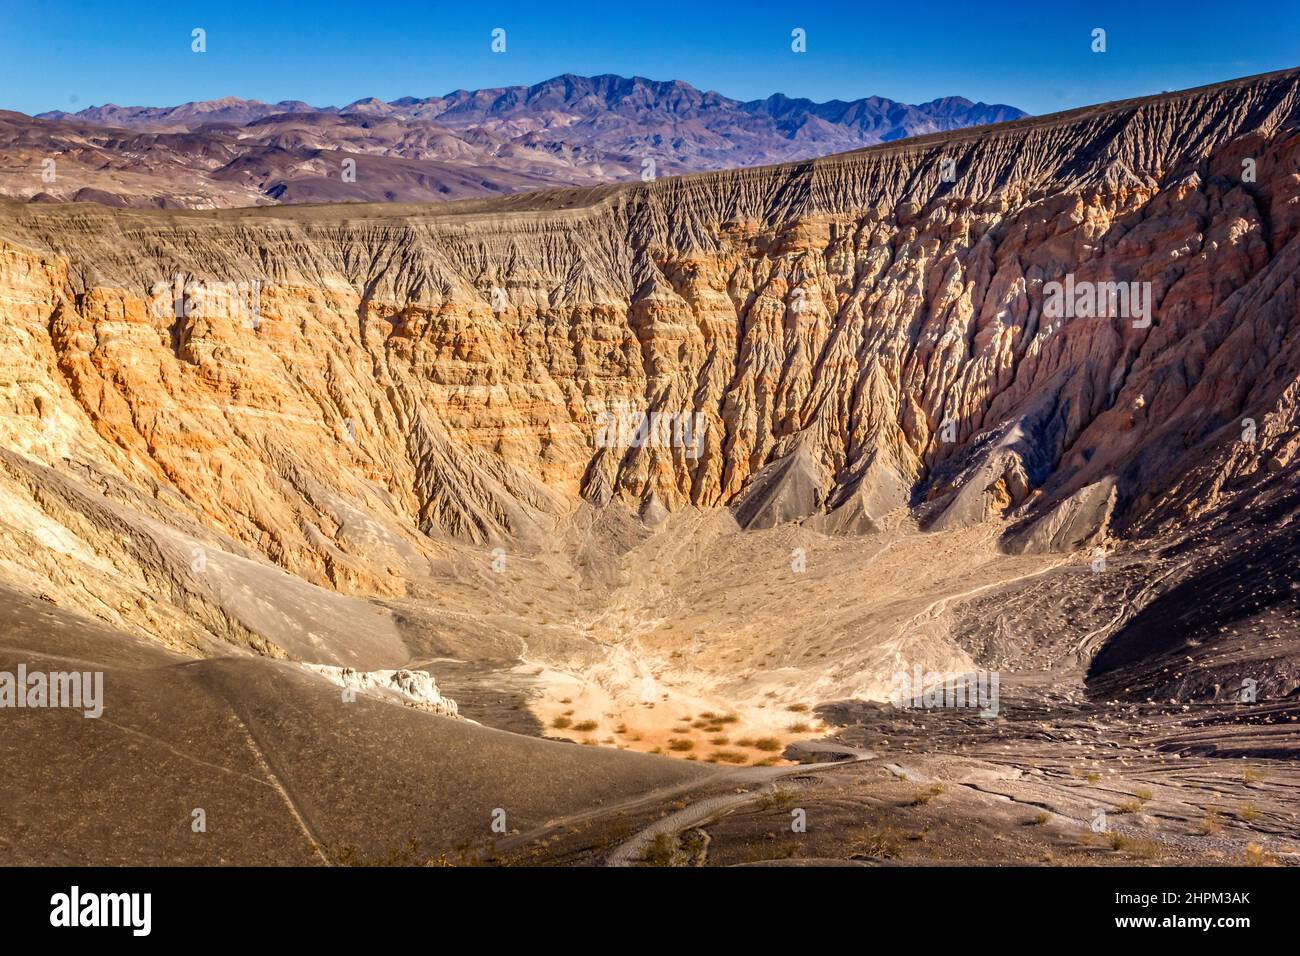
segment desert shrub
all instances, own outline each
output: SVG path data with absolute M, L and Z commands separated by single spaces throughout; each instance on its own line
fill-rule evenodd
M 737 764 L 742 764 L 747 762 L 748 758 L 745 754 L 737 751 L 721 750 L 713 753 L 710 758 L 710 762 L 719 762 Z
M 902 848 L 902 841 L 895 832 L 891 830 L 872 827 L 865 827 L 848 833 L 847 844 L 852 856 L 864 856 L 872 858 L 893 858 L 900 855 Z
M 657 834 L 652 843 L 646 850 L 641 860 L 645 865 L 663 867 L 672 866 L 676 855 L 677 845 L 676 835 L 669 833 Z
M 1157 840 L 1132 836 L 1114 831 L 1108 833 L 1108 841 L 1112 850 L 1125 853 L 1143 859 L 1152 859 L 1158 857 L 1163 849 L 1163 845 Z
M 760 800 L 760 806 L 764 809 L 776 809 L 787 810 L 793 807 L 798 793 L 791 788 L 778 786 L 773 789 L 764 793 Z
M 941 785 L 936 784 L 922 790 L 918 790 L 911 800 L 904 805 L 909 806 L 923 806 L 927 804 L 936 796 L 945 792 L 945 788 Z
M 1276 866 L 1281 865 L 1279 860 L 1273 855 L 1264 850 L 1260 844 L 1254 843 L 1249 843 L 1243 853 L 1243 863 L 1247 866 Z

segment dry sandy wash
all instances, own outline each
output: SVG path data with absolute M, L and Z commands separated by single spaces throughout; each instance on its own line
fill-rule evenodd
M 0 204 L 0 669 L 105 671 L 104 715 L 1 708 L 0 760 L 27 770 L 0 781 L 0 862 L 358 863 L 485 862 L 1297 862 L 1299 852 L 1297 448 L 1300 444 L 1300 72 L 883 145 L 812 162 L 429 207 L 352 205 L 171 213 L 72 205 Z M 997 675 L 994 707 L 890 707 L 890 689 L 916 671 Z M 1055 285 L 1125 284 L 1127 307 L 1054 309 Z M 658 414 L 665 428 L 629 438 L 610 423 L 624 412 Z

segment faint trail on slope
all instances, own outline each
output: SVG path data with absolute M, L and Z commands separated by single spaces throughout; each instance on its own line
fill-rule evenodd
M 1121 604 L 1120 610 L 1106 623 L 1082 636 L 1071 648 L 1071 652 L 1080 660 L 1088 659 L 1090 651 L 1094 650 L 1091 644 L 1094 638 L 1106 639 L 1121 622 L 1135 614 L 1140 609 L 1140 602 L 1150 594 L 1164 580 L 1183 567 L 1179 565 L 1175 565 L 1139 587 L 1137 592 L 1131 599 L 1126 595 Z
M 113 727 L 125 733 L 145 738 L 181 758 L 205 767 L 247 780 L 258 785 L 275 788 L 275 784 L 269 780 L 258 778 L 246 773 L 206 761 L 180 750 L 157 737 L 140 730 L 126 726 L 105 718 L 100 718 L 99 722 Z
M 752 771 L 765 771 L 759 779 L 766 781 L 764 786 L 740 793 L 727 794 L 705 799 L 660 819 L 639 831 L 614 849 L 606 858 L 603 865 L 613 867 L 631 866 L 641 861 L 658 836 L 666 834 L 674 836 L 684 830 L 710 822 L 729 810 L 756 802 L 776 791 L 776 779 L 793 774 L 825 771 L 866 762 L 878 758 L 873 752 L 847 747 L 835 748 L 855 755 L 852 759 L 811 766 L 802 763 L 780 768 L 751 768 Z
M 946 610 L 949 602 L 961 600 L 989 590 L 1046 574 L 1068 563 L 1067 558 L 1040 569 L 978 586 L 959 593 L 940 596 L 907 621 L 894 639 L 887 643 L 897 646 L 905 640 L 909 632 L 924 622 L 936 619 Z
M 329 866 L 333 865 L 321 847 L 322 842 L 314 830 L 307 817 L 273 767 L 269 758 L 257 740 L 255 733 L 243 718 L 237 714 L 244 729 L 246 739 L 255 758 L 267 773 L 269 783 L 279 794 L 310 844 L 314 852 L 324 865 Z
M 258 739 L 250 721 L 241 706 L 218 687 L 214 687 L 214 692 L 224 698 L 232 713 L 240 723 L 247 743 L 255 759 L 267 774 L 267 783 L 277 791 L 292 816 L 308 841 L 315 854 L 326 867 L 333 865 L 322 848 L 323 842 L 315 831 L 305 811 L 301 808 L 284 781 L 275 769 L 271 758 Z

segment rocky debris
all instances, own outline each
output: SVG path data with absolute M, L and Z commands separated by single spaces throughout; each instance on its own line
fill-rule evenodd
M 741 527 L 754 529 L 771 527 L 812 516 L 822 510 L 821 490 L 825 482 L 812 455 L 800 448 L 784 458 L 773 462 L 755 475 L 746 490 L 736 501 L 735 510 L 737 520 Z
M 1006 542 L 1007 549 L 1014 553 L 1058 551 L 1066 552 L 1079 550 L 1099 540 L 1109 526 L 1116 499 L 1114 482 L 1108 478 L 1082 488 L 1063 500 L 1023 530 L 1009 536 Z
M 326 678 L 338 686 L 356 693 L 383 698 L 396 698 L 405 706 L 449 717 L 459 717 L 456 701 L 441 696 L 433 676 L 426 671 L 401 669 L 361 672 L 352 668 L 308 663 L 303 663 L 303 667 Z

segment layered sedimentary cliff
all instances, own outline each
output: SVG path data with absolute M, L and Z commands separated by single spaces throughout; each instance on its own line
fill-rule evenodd
M 1292 71 L 1196 90 L 882 146 L 806 163 L 430 207 L 349 205 L 193 213 L 110 210 L 88 204 L 0 206 L 0 483 L 0 571 L 15 584 L 195 649 L 214 637 L 293 656 L 361 667 L 392 663 L 392 622 L 347 623 L 318 596 L 411 594 L 456 542 L 517 547 L 558 532 L 581 505 L 623 502 L 652 518 L 688 507 L 728 508 L 749 528 L 802 519 L 827 532 L 863 532 L 905 519 L 937 531 L 1001 521 L 1007 551 L 1065 551 L 1190 521 L 1290 468 L 1299 435 L 1295 399 L 1300 370 L 1300 73 Z M 625 411 L 701 417 L 699 445 L 659 436 L 610 448 L 608 421 Z M 1120 283 L 1135 296 L 1124 308 L 1052 308 L 1054 282 Z M 266 637 L 289 615 L 312 619 L 299 647 Z M 274 587 L 275 602 L 240 598 Z

